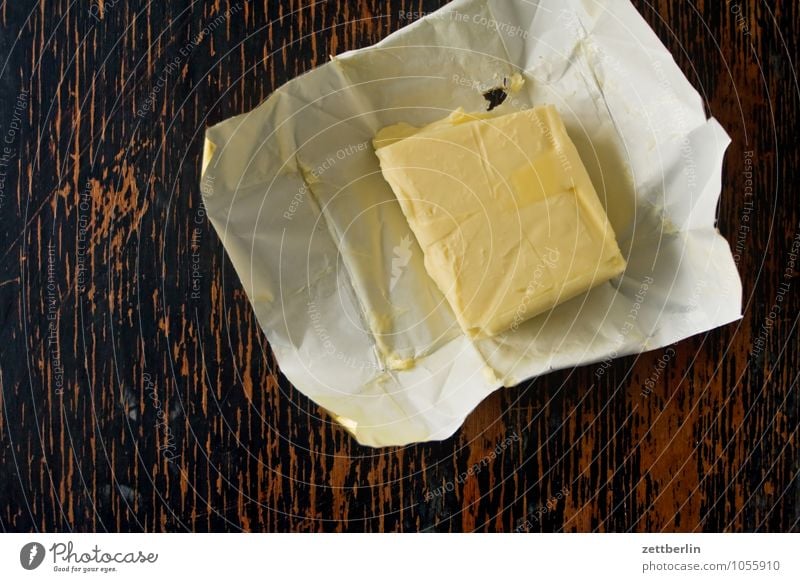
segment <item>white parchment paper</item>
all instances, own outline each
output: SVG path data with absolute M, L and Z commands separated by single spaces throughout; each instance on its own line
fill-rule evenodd
M 741 284 L 728 244 L 714 228 L 723 159 L 730 138 L 716 121 L 705 117 L 702 101 L 659 40 L 627 0 L 457 0 L 370 47 L 341 55 L 281 87 L 256 109 L 208 129 L 202 191 L 209 218 L 218 233 L 252 303 L 282 372 L 298 389 L 334 415 L 364 445 L 381 446 L 447 438 L 487 394 L 551 370 L 593 363 L 599 376 L 612 358 L 658 348 L 741 318 Z M 461 333 L 447 303 L 424 270 L 421 253 L 389 186 L 383 179 L 370 141 L 380 128 L 400 121 L 422 126 L 460 107 L 470 111 L 486 110 L 485 90 L 506 85 L 509 93 L 498 114 L 551 102 L 558 108 L 603 201 L 629 266 L 624 275 L 490 340 L 472 341 Z M 525 84 L 509 82 L 520 73 Z

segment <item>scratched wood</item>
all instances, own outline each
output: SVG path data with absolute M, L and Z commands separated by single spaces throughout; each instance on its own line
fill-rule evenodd
M 743 321 L 653 353 L 620 359 L 598 380 L 592 367 L 559 372 L 489 396 L 454 437 L 443 442 L 380 450 L 361 448 L 319 408 L 296 391 L 281 375 L 232 267 L 199 205 L 198 178 L 204 127 L 255 107 L 281 84 L 343 51 L 372 44 L 409 21 L 401 12 L 431 11 L 442 2 L 355 0 L 259 2 L 80 2 L 45 0 L 1 3 L 0 146 L 10 148 L 1 162 L 0 331 L 0 527 L 4 531 L 756 531 L 800 531 L 797 268 L 786 272 L 793 238 L 798 234 L 797 167 L 798 84 L 791 60 L 797 60 L 800 16 L 797 2 L 634 2 L 704 97 L 708 109 L 733 136 L 725 167 L 718 228 L 739 247 L 746 308 Z M 512 443 L 473 477 L 457 478 L 508 438 Z M 746 190 L 747 160 L 752 160 L 753 191 Z

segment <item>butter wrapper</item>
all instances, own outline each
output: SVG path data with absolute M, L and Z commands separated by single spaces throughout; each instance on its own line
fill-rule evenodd
M 488 393 L 556 369 L 595 363 L 600 376 L 612 358 L 656 349 L 741 318 L 741 282 L 728 244 L 715 228 L 723 158 L 730 139 L 716 120 L 706 118 L 701 99 L 657 37 L 627 0 L 559 0 L 456 0 L 370 47 L 346 53 L 281 87 L 256 109 L 207 129 L 202 193 L 207 214 L 220 237 L 250 299 L 283 374 L 303 393 L 326 409 L 364 445 L 385 446 L 448 438 Z M 462 333 L 449 306 L 424 269 L 422 253 L 379 166 L 371 142 L 379 129 L 402 121 L 419 127 L 442 118 L 460 107 L 467 111 L 486 111 L 489 99 L 498 115 L 547 103 L 557 107 L 599 194 L 628 264 L 625 274 L 493 338 L 471 339 Z

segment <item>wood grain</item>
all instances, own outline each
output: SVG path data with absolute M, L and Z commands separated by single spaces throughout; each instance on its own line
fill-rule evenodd
M 601 379 L 589 367 L 555 373 L 489 396 L 454 437 L 443 442 L 380 450 L 361 448 L 319 408 L 296 391 L 281 374 L 219 240 L 202 213 L 198 185 L 204 127 L 255 107 L 282 83 L 349 49 L 368 46 L 408 23 L 400 12 L 432 11 L 443 2 L 394 0 L 151 2 L 2 2 L 0 9 L 0 137 L 10 149 L 0 188 L 0 322 L 0 530 L 12 531 L 800 531 L 798 355 L 798 279 L 789 254 L 800 231 L 797 194 L 798 86 L 796 72 L 800 18 L 797 2 L 634 2 L 704 97 L 707 108 L 733 136 L 725 167 L 718 228 L 740 250 L 738 264 L 746 291 L 743 321 L 682 342 L 671 349 L 617 360 Z M 513 443 L 478 474 L 460 481 L 459 476 L 509 436 Z M 753 188 L 750 196 L 744 171 L 752 159 Z M 641 395 L 648 378 L 655 382 L 652 395 Z

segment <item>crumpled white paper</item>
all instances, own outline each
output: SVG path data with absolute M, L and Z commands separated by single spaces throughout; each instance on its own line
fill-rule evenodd
M 659 40 L 627 0 L 457 0 L 372 46 L 344 54 L 281 87 L 256 109 L 208 129 L 202 191 L 207 213 L 229 254 L 283 372 L 298 389 L 333 414 L 364 445 L 381 446 L 447 438 L 487 394 L 552 370 L 597 362 L 598 376 L 613 357 L 655 349 L 740 318 L 742 286 L 728 245 L 714 227 L 722 164 L 729 138 L 715 119 L 706 119 L 702 101 Z M 515 89 L 495 112 L 504 113 L 545 103 L 557 106 L 603 201 L 629 266 L 625 275 L 491 340 L 472 341 L 461 333 L 446 302 L 425 271 L 420 250 L 387 183 L 383 179 L 370 142 L 379 128 L 402 121 L 422 126 L 460 107 L 472 112 L 487 109 L 482 92 L 505 84 Z M 521 73 L 524 86 L 508 81 Z

